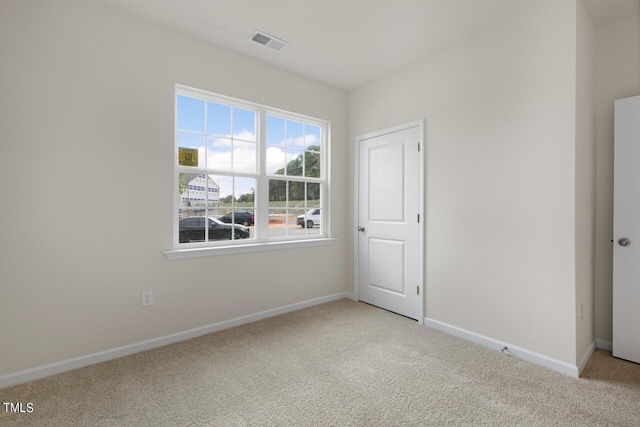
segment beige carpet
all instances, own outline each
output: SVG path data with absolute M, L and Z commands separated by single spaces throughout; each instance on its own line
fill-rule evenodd
M 615 359 L 608 352 L 597 351 L 591 359 L 581 379 L 575 379 L 501 353 L 481 347 L 430 329 L 400 316 L 360 303 L 343 300 L 269 319 L 25 384 L 0 390 L 0 402 L 33 402 L 34 412 L 30 414 L 0 414 L 0 425 L 71 426 L 406 426 L 436 425 L 573 426 L 605 425 L 640 426 L 640 365 Z

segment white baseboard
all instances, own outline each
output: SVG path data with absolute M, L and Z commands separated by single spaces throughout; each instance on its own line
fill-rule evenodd
M 612 342 L 608 341 L 600 340 L 601 339 L 596 339 L 596 347 L 599 349 L 605 350 L 612 351 Z
M 547 356 L 488 337 L 429 318 L 425 318 L 425 325 L 443 332 L 501 352 L 506 346 L 509 354 L 524 360 L 556 371 L 572 377 L 579 377 L 579 370 L 577 366 L 563 361 L 551 358 Z
M 586 365 L 590 358 L 597 348 L 596 341 L 593 341 L 591 345 L 589 347 L 585 352 L 578 365 L 578 370 L 580 376 L 586 366 Z
M 281 307 L 243 316 L 213 324 L 128 345 L 74 358 L 5 375 L 0 376 L 0 388 L 6 387 L 35 380 L 76 369 L 110 360 L 159 347 L 237 326 L 302 309 L 341 299 L 354 299 L 354 295 L 349 292 L 343 292 L 322 297 L 304 301 Z

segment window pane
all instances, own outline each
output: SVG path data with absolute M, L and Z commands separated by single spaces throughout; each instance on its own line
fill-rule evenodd
M 321 230 L 321 224 L 320 195 L 320 183 L 306 183 L 306 197 L 305 201 L 306 208 L 304 225 L 307 235 L 319 235 Z
M 307 210 L 305 215 L 306 225 L 306 235 L 319 235 L 321 230 L 321 220 L 322 216 L 321 213 L 321 209 L 312 207 Z
M 221 241 L 232 240 L 234 236 L 232 227 L 215 218 L 215 217 L 211 215 L 207 217 L 208 227 L 208 235 L 209 241 Z
M 205 154 L 204 135 L 182 132 L 179 131 L 177 134 L 177 139 L 178 151 L 180 154 L 180 148 L 197 149 L 198 153 L 197 152 L 198 158 L 197 167 L 204 168 L 205 166 Z M 177 161 L 179 162 L 180 156 L 179 154 Z
M 305 149 L 312 151 L 320 151 L 321 141 L 321 132 L 320 127 L 306 124 L 305 127 Z
M 189 97 L 181 95 L 177 95 L 177 128 L 179 129 L 200 132 L 204 132 L 204 100 Z
M 231 107 L 225 105 L 209 102 L 207 104 L 207 131 L 209 134 L 229 137 L 231 136 Z
M 187 243 L 200 242 L 204 241 L 207 231 L 205 225 L 204 218 L 207 214 L 206 206 L 207 194 L 207 183 L 206 176 L 193 173 L 180 173 L 178 190 L 179 194 L 178 204 L 179 222 L 178 239 L 179 243 Z
M 301 236 L 305 235 L 305 220 L 304 209 L 289 209 L 288 213 L 287 230 L 287 236 Z
M 234 130 L 233 137 L 247 141 L 256 141 L 255 122 L 255 112 L 236 108 L 234 109 L 233 124 Z
M 306 214 L 308 210 L 307 205 L 317 205 L 318 201 L 309 199 L 307 193 L 312 197 L 319 197 L 320 188 L 318 183 L 308 183 L 296 181 L 270 180 L 269 199 L 269 237 L 286 237 L 303 236 L 309 234 L 319 234 L 319 209 L 314 217 Z M 318 229 L 307 232 L 307 228 L 313 229 L 315 227 Z M 308 220 L 313 221 L 308 224 Z
M 286 181 L 282 180 L 269 180 L 269 201 L 272 202 L 286 202 L 287 194 Z M 270 207 L 282 207 L 286 205 L 284 203 L 277 205 L 273 205 L 270 203 Z
M 227 212 L 227 209 L 221 206 L 219 202 L 213 207 L 211 207 L 208 211 L 208 216 L 211 218 L 215 218 L 222 221 L 224 216 Z
M 213 175 L 211 177 L 218 187 L 219 198 L 211 212 L 211 216 L 215 219 L 215 239 L 220 240 L 236 240 L 247 239 L 253 237 L 251 230 L 243 225 L 243 222 L 253 222 L 253 214 L 242 216 L 239 211 L 253 211 L 254 201 L 246 202 L 246 197 L 240 198 L 241 193 L 249 193 L 252 198 L 256 196 L 251 192 L 255 187 L 255 178 L 237 178 L 227 175 Z M 248 209 L 239 209 L 238 206 L 248 206 Z
M 287 188 L 286 181 L 282 180 L 269 180 L 269 237 L 284 237 L 286 234 L 286 210 Z
M 306 208 L 320 208 L 320 183 L 307 183 L 306 185 L 307 189 L 306 194 Z
M 236 208 L 254 209 L 255 205 L 255 198 L 256 178 L 236 177 L 235 180 L 235 192 Z
M 285 150 L 283 148 L 273 147 L 267 147 L 267 160 L 266 173 L 272 175 L 284 175 L 286 160 Z
M 286 154 L 286 163 L 287 161 L 286 169 L 286 174 L 290 176 L 303 176 L 303 152 L 298 150 L 291 150 L 287 149 Z
M 287 120 L 286 130 L 287 132 L 287 137 L 286 144 L 288 148 L 304 149 L 303 124 L 295 121 Z
M 268 238 L 279 238 L 286 237 L 286 208 L 270 208 L 269 213 Z
M 178 218 L 179 220 L 189 216 L 193 216 L 190 209 L 189 200 L 189 191 L 188 184 L 191 179 L 198 175 L 194 174 L 179 173 L 178 192 L 178 197 L 176 202 L 176 206 L 178 213 Z
M 206 185 L 207 191 L 207 206 L 209 209 L 218 208 L 220 203 L 220 188 L 215 180 L 213 175 L 207 175 Z M 209 217 L 212 214 L 208 213 Z
M 266 124 L 266 141 L 268 145 L 285 146 L 285 120 L 281 118 L 273 116 L 267 115 Z
M 231 162 L 231 152 L 232 140 L 225 138 L 215 138 L 209 137 L 207 145 L 207 167 L 210 169 L 226 170 L 231 171 L 232 167 Z
M 204 221 L 202 221 L 202 214 L 189 209 L 183 211 L 183 218 L 179 220 L 179 243 L 192 243 L 204 241 L 206 231 L 204 225 Z
M 179 208 L 183 209 L 183 214 L 188 208 L 191 214 L 198 213 L 204 214 L 205 198 L 205 181 L 201 175 L 193 173 L 180 173 L 179 182 Z
M 218 188 L 218 201 L 217 208 L 223 208 L 225 214 L 230 212 L 234 205 L 233 188 L 233 177 L 225 175 L 209 175 L 215 184 Z
M 305 208 L 305 183 L 303 182 L 289 181 L 288 192 L 288 207 L 292 208 L 296 207 Z
M 235 191 L 235 202 L 233 211 L 231 212 L 233 219 L 233 223 L 241 225 L 240 229 L 249 233 L 245 236 L 237 236 L 233 238 L 239 237 L 243 238 L 255 238 L 253 226 L 255 222 L 255 214 L 256 178 L 236 177 L 234 189 Z
M 308 177 L 320 178 L 320 170 L 321 172 L 320 163 L 320 152 L 315 152 L 305 151 L 305 176 Z
M 235 172 L 256 173 L 256 143 L 239 141 L 235 140 L 233 144 L 233 169 Z
M 179 199 L 178 202 L 178 210 L 182 209 L 183 216 L 193 216 L 193 210 L 197 205 L 197 203 L 202 196 L 202 192 L 198 190 L 197 182 L 199 174 L 195 173 L 180 173 L 178 188 Z M 189 210 L 189 214 L 185 213 Z

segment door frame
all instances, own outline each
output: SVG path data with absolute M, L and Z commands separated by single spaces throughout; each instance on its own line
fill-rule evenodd
M 419 234 L 419 239 L 418 248 L 419 254 L 418 277 L 420 294 L 418 312 L 418 324 L 424 324 L 425 312 L 424 308 L 425 304 L 424 265 L 425 264 L 424 257 L 425 251 L 424 247 L 425 225 L 426 219 L 424 206 L 425 196 L 424 185 L 425 187 L 425 156 L 426 152 L 425 141 L 425 119 L 421 118 L 416 120 L 379 130 L 360 135 L 355 138 L 355 157 L 354 178 L 354 214 L 353 231 L 354 253 L 354 300 L 359 301 L 358 291 L 359 285 L 359 239 L 357 230 L 359 219 L 359 191 L 360 145 L 362 141 L 373 138 L 413 128 L 418 126 L 420 136 L 419 145 L 420 149 L 418 157 L 418 172 L 419 176 L 418 191 L 418 206 L 420 221 L 418 224 Z

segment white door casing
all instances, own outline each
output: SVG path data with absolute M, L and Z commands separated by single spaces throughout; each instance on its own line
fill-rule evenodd
M 424 320 L 423 282 L 423 212 L 424 150 L 422 146 L 423 120 L 417 121 L 361 136 L 356 139 L 356 163 L 355 249 L 356 295 L 359 300 L 417 320 L 422 324 Z
M 640 217 L 640 145 L 640 96 L 636 96 L 615 101 L 614 195 L 613 284 L 613 356 L 640 363 Z

